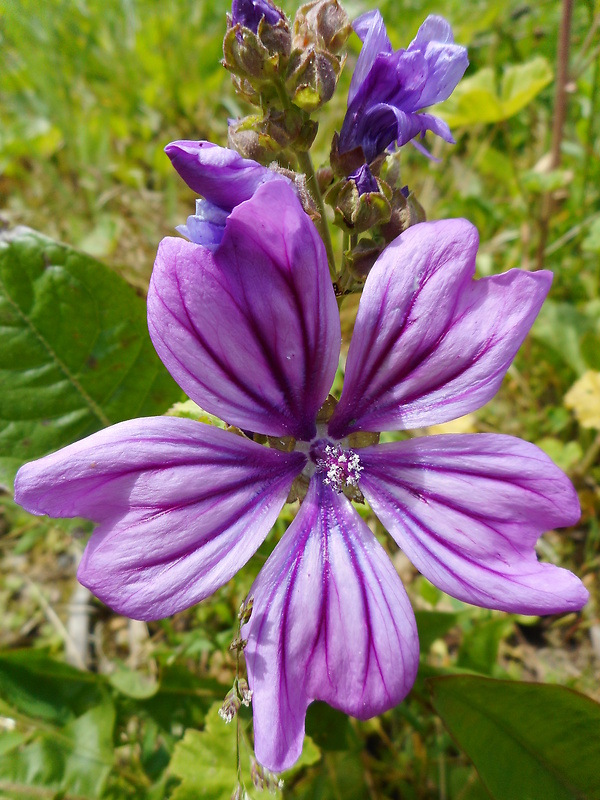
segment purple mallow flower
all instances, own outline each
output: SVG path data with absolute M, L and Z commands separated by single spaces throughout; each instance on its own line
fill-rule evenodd
M 466 602 L 516 613 L 545 614 L 580 609 L 588 592 L 571 572 L 537 560 L 534 543 L 545 530 L 574 523 L 579 515 L 578 499 L 569 480 L 538 447 L 510 436 L 491 434 L 440 435 L 357 448 L 354 433 L 421 427 L 449 420 L 477 409 L 493 396 L 540 308 L 552 280 L 548 272 L 510 272 L 473 281 L 478 234 L 465 219 L 426 223 L 411 227 L 383 251 L 366 280 L 347 361 L 343 393 L 328 423 L 316 420 L 336 374 L 341 339 L 339 317 L 323 245 L 289 183 L 270 180 L 230 211 L 218 249 L 168 237 L 160 245 L 148 295 L 149 330 L 158 354 L 184 391 L 204 409 L 247 431 L 296 440 L 291 451 L 271 449 L 231 432 L 186 419 L 155 417 L 122 422 L 20 469 L 16 481 L 16 501 L 35 514 L 87 517 L 98 522 L 78 571 L 79 580 L 116 611 L 145 621 L 165 617 L 206 598 L 235 574 L 264 541 L 298 476 L 309 488 L 296 516 L 252 586 L 253 612 L 242 632 L 253 704 L 256 757 L 273 772 L 289 768 L 301 753 L 306 708 L 317 699 L 364 720 L 400 703 L 412 686 L 418 666 L 417 626 L 407 595 L 389 557 L 345 495 L 360 491 L 396 542 L 434 585 Z
M 251 30 L 256 34 L 261 20 L 264 16 L 266 22 L 271 25 L 275 25 L 285 17 L 280 10 L 267 0 L 233 0 L 232 7 L 232 25 L 240 24 Z
M 237 205 L 251 198 L 259 186 L 271 180 L 282 180 L 292 185 L 288 178 L 251 160 L 242 158 L 236 151 L 205 141 L 180 140 L 171 143 L 164 148 L 175 169 L 192 190 L 204 197 L 196 201 L 196 213 L 188 217 L 185 225 L 178 226 L 177 230 L 190 241 L 204 246 L 213 251 L 221 244 L 228 216 Z
M 387 35 L 383 19 L 378 9 L 366 13 L 355 21 L 353 27 L 363 43 L 350 86 L 347 111 L 340 134 L 338 148 L 341 154 L 361 146 L 368 163 L 394 143 L 400 147 L 428 129 L 452 144 L 454 140 L 446 123 L 433 115 L 416 112 L 448 98 L 465 72 L 468 62 L 466 48 L 454 44 L 451 26 L 440 16 L 428 16 L 407 49 L 394 51 Z

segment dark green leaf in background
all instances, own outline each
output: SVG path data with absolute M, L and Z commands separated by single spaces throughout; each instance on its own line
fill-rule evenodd
M 427 653 L 434 641 L 443 637 L 452 628 L 458 624 L 460 618 L 459 614 L 455 613 L 424 610 L 416 610 L 415 615 L 418 630 L 421 653 Z
M 29 229 L 19 228 L 0 236 L 0 450 L 0 482 L 7 482 L 21 464 L 79 439 L 109 424 L 130 418 L 162 413 L 182 394 L 156 355 L 147 331 L 145 301 L 119 276 L 95 260 Z
M 471 676 L 449 676 L 429 680 L 433 705 L 457 743 L 472 760 L 489 792 L 495 800 L 600 800 L 600 705 L 585 696 L 560 686 L 495 680 Z
M 65 724 L 86 711 L 90 706 L 102 702 L 104 679 L 90 672 L 85 672 L 51 658 L 43 650 L 23 649 L 1 653 L 0 658 L 0 698 L 23 714 L 56 724 Z

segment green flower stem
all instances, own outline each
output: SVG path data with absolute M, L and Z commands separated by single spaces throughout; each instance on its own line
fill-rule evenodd
M 308 188 L 315 201 L 320 214 L 320 220 L 315 222 L 325 246 L 331 278 L 335 282 L 337 278 L 334 253 L 323 199 L 321 194 L 310 154 L 304 151 L 296 151 L 296 155 L 300 169 L 306 176 Z
M 323 199 L 318 183 L 310 154 L 306 151 L 293 149 L 300 169 L 306 176 L 307 186 L 316 204 L 320 214 L 320 220 L 315 223 L 323 241 L 326 251 L 331 279 L 335 283 L 337 275 L 334 253 Z M 276 90 L 284 112 L 291 108 L 291 102 L 284 85 L 280 80 L 275 80 L 273 84 Z

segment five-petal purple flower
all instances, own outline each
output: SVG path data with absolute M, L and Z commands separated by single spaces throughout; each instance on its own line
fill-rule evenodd
M 353 449 L 352 433 L 427 426 L 471 412 L 492 397 L 539 310 L 551 282 L 550 273 L 517 271 L 473 281 L 478 234 L 465 219 L 415 224 L 384 250 L 367 278 L 347 359 L 344 390 L 329 422 L 317 424 L 317 415 L 334 381 L 340 348 L 340 323 L 323 244 L 288 181 L 270 180 L 258 184 L 240 203 L 230 202 L 222 238 L 216 248 L 169 237 L 160 244 L 148 298 L 149 330 L 158 354 L 185 392 L 204 409 L 245 430 L 296 441 L 293 451 L 274 450 L 228 431 L 184 419 L 158 417 L 122 422 L 22 468 L 16 479 L 16 501 L 35 514 L 88 517 L 100 523 L 91 536 L 77 577 L 114 610 L 142 620 L 164 617 L 202 600 L 231 578 L 266 538 L 297 475 L 309 480 L 307 496 L 253 585 L 254 611 L 243 629 L 249 683 L 253 693 L 256 758 L 274 772 L 288 768 L 301 754 L 306 707 L 317 698 L 359 718 L 368 718 L 398 704 L 412 687 L 418 664 L 417 629 L 406 591 L 383 548 L 343 492 L 358 487 L 388 531 L 424 575 L 443 590 L 467 602 L 519 613 L 541 614 L 579 609 L 588 593 L 573 573 L 536 560 L 535 541 L 546 529 L 574 523 L 580 514 L 575 491 L 565 475 L 535 446 L 506 435 L 441 435 Z
M 350 86 L 347 111 L 340 134 L 338 146 L 340 154 L 362 146 L 366 161 L 370 162 L 392 144 L 403 145 L 429 130 L 451 143 L 455 142 L 447 125 L 443 120 L 429 114 L 419 113 L 422 109 L 447 99 L 463 75 L 468 65 L 467 49 L 454 43 L 451 27 L 443 17 L 429 15 L 421 26 L 415 38 L 406 50 L 394 51 L 387 35 L 383 19 L 378 9 L 366 13 L 356 20 L 353 26 L 363 43 Z

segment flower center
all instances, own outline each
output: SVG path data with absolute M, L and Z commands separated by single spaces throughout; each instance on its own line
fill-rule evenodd
M 324 483 L 340 493 L 347 487 L 358 487 L 360 475 L 363 469 L 358 454 L 352 450 L 342 448 L 339 443 L 332 443 L 326 440 L 318 440 L 311 446 L 310 457 L 316 468 L 316 472 L 325 473 Z

